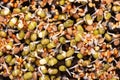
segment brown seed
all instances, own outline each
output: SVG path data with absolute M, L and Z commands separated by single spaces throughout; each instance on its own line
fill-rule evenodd
M 20 46 L 20 50 L 23 50 L 24 46 L 24 44 L 21 44 Z
M 86 74 L 82 72 L 81 74 L 80 72 L 80 77 L 84 77 L 85 75 Z
M 100 44 L 104 42 L 104 38 L 100 38 L 98 41 Z
M 118 61 L 116 67 L 120 69 L 120 61 Z
M 31 32 L 29 30 L 25 35 L 24 39 L 26 39 L 30 38 Z
M 48 55 L 47 52 L 43 52 L 45 53 L 41 53 L 43 54 L 40 56 L 45 57 Z
M 77 46 L 80 50 L 82 48 L 84 44 L 82 42 L 78 42 L 80 43 L 77 43 Z
M 0 63 L 4 63 L 4 61 L 5 61 L 3 56 L 1 57 L 0 58 Z
M 119 13 L 115 15 L 116 18 L 119 22 L 120 20 L 120 13 Z
M 68 34 L 65 35 L 67 39 L 71 39 L 71 36 Z
M 6 72 L 4 72 L 3 75 L 4 77 L 8 77 L 10 75 Z
M 80 51 L 83 55 L 84 54 L 86 50 L 85 49 L 84 47 L 81 47 Z
M 56 44 L 59 42 L 58 39 L 59 38 L 55 39 L 52 41 Z
M 119 39 L 115 39 L 117 40 L 114 40 L 114 45 L 116 46 L 120 44 L 120 43 Z
M 37 72 L 33 72 L 33 80 L 37 80 Z
M 20 43 L 20 41 L 16 38 L 14 38 L 14 40 L 16 43 Z
M 98 9 L 97 15 L 103 15 L 103 10 L 102 9 Z
M 108 4 L 109 4 L 114 1 L 112 0 L 103 0 Z
M 108 76 L 107 76 L 109 80 L 113 77 L 112 74 L 108 74 Z
M 9 31 L 8 29 L 8 35 L 11 36 L 13 35 L 12 31 Z
M 114 55 L 117 55 L 118 53 L 118 51 L 115 47 L 114 49 Z
M 95 79 L 95 73 L 90 73 L 91 78 L 94 79 Z
M 92 31 L 93 30 L 93 26 L 91 24 L 89 27 L 88 25 L 85 29 L 88 31 Z
M 75 13 L 74 15 L 73 13 L 73 17 L 76 19 L 80 18 L 79 17 L 79 15 Z
M 15 47 L 13 51 L 14 51 L 14 54 L 17 54 L 20 50 L 20 48 L 19 47 Z
M 42 76 L 42 74 L 40 73 L 38 73 L 38 76 Z
M 0 16 L 0 22 L 3 22 L 5 20 L 4 17 Z
M 3 0 L 4 3 L 7 3 L 9 1 L 7 0 Z
M 107 62 L 112 62 L 113 60 L 113 58 L 111 57 L 107 59 Z
M 72 35 L 72 28 L 67 28 L 67 33 L 70 35 Z

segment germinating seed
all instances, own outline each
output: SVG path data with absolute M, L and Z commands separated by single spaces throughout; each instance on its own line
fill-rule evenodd
M 8 78 L 11 80 L 69 80 L 73 80 L 71 79 L 78 80 L 82 79 L 89 80 L 120 80 L 119 75 L 119 60 L 120 54 L 119 56 L 120 47 L 119 49 L 120 35 L 120 4 L 119 0 L 0 0 L 0 75 Z

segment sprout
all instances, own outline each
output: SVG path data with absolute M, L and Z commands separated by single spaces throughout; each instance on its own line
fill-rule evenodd
M 0 3 L 0 22 L 0 37 L 0 75 L 6 77 L 8 76 L 10 79 L 15 80 L 58 80 L 85 79 L 91 80 L 92 79 L 100 79 L 119 80 L 117 72 L 114 70 L 119 68 L 120 64 L 118 60 L 120 56 L 119 48 L 120 42 L 119 26 L 120 24 L 120 13 L 119 15 L 120 9 L 120 1 L 106 0 L 101 0 L 100 7 L 96 5 L 100 0 L 55 0 L 17 0 L 15 3 L 14 0 L 2 0 Z M 28 1 L 30 4 L 26 6 L 25 5 Z M 95 12 L 90 12 L 93 8 Z M 96 74 L 92 72 L 96 70 Z M 66 73 L 67 71 L 68 75 L 62 73 Z M 117 65 L 114 65 L 114 61 L 115 63 Z
M 75 35 L 75 41 L 78 42 L 81 40 L 82 36 L 82 35 L 83 34 L 79 33 Z
M 32 72 L 26 72 L 23 76 L 24 79 L 27 80 L 32 79 Z
M 93 24 L 93 20 L 90 14 L 86 14 L 85 16 L 85 20 L 88 25 L 92 25 Z
M 14 17 L 9 21 L 8 25 L 9 23 L 9 26 L 14 27 L 18 19 L 15 17 Z
M 20 30 L 24 27 L 24 25 L 22 21 L 23 20 L 18 20 L 18 25 L 17 29 Z
M 52 48 L 56 47 L 56 44 L 54 42 L 50 42 L 47 46 L 47 48 L 51 49 Z
M 49 59 L 50 58 L 46 57 L 42 59 L 40 59 L 40 64 L 45 65 L 43 64 L 47 64 Z
M 65 0 L 60 0 L 59 3 L 60 5 L 64 5 L 65 4 Z
M 30 20 L 30 19 L 32 15 L 29 11 L 25 16 L 25 20 Z
M 0 56 L 4 55 L 2 54 L 4 53 L 0 51 Z
M 12 59 L 12 55 L 7 55 L 5 59 L 5 60 L 8 64 Z
M 116 5 L 112 7 L 112 10 L 116 12 L 120 12 L 120 6 Z
M 8 34 L 4 31 L 0 31 L 0 37 L 1 37 L 5 38 L 7 35 Z
M 83 58 L 83 54 L 79 53 L 78 52 L 77 56 L 80 60 L 81 59 Z
M 37 15 L 41 17 L 42 18 L 46 17 L 46 15 L 45 11 L 44 11 L 41 9 L 37 11 Z
M 111 16 L 111 13 L 107 12 L 104 13 L 104 18 L 107 20 L 111 18 L 112 14 Z
M 108 34 L 106 32 L 105 37 L 105 38 L 107 41 L 111 41 L 112 39 L 112 37 Z
M 49 39 L 42 39 L 41 42 L 42 45 L 46 45 L 50 42 Z
M 30 43 L 29 45 L 29 49 L 32 51 L 34 51 L 36 47 L 36 44 L 34 43 Z
M 50 75 L 55 74 L 59 73 L 58 72 L 58 70 L 53 68 L 54 69 L 50 68 L 49 67 L 48 72 Z
M 30 37 L 31 41 L 36 41 L 37 39 L 37 35 L 38 34 L 34 33 L 33 34 L 32 33 Z
M 16 69 L 12 71 L 12 75 L 14 76 L 18 76 L 20 74 L 20 70 L 18 69 Z
M 34 67 L 29 63 L 27 63 L 26 65 L 25 63 L 25 68 L 29 71 L 34 71 Z
M 73 26 L 74 22 L 73 20 L 69 19 L 65 22 L 64 23 L 63 25 L 67 28 L 68 27 L 69 27 Z
M 50 66 L 54 66 L 53 65 L 57 64 L 57 62 L 58 62 L 56 58 L 51 58 L 48 62 L 49 67 Z
M 66 71 L 66 67 L 64 65 L 60 65 L 62 66 L 59 66 L 59 70 L 63 72 Z
M 44 74 L 48 73 L 48 71 L 46 67 L 44 66 L 40 66 L 41 72 Z
M 22 29 L 19 33 L 18 35 L 17 33 L 17 37 L 20 41 L 21 40 L 24 38 L 25 34 L 23 30 Z
M 43 38 L 47 36 L 48 32 L 45 30 L 44 30 L 40 32 L 38 30 L 38 36 L 41 38 Z
M 59 40 L 61 44 L 65 44 L 66 43 L 66 39 L 64 37 L 60 37 Z
M 68 60 L 66 60 L 65 63 L 66 66 L 69 67 L 72 65 L 72 60 L 70 59 Z
M 79 26 L 78 24 L 77 29 L 80 33 L 84 32 L 84 30 L 82 26 L 80 24 Z
M 44 75 L 40 77 L 39 76 L 39 80 L 50 80 L 50 79 L 48 75 Z
M 1 7 L 3 8 L 0 12 L 1 15 L 5 16 L 10 14 L 10 12 L 9 8 L 5 7 L 1 5 L 0 6 Z
M 18 8 L 14 8 L 13 11 L 15 13 L 20 13 L 22 11 Z
M 67 0 L 70 2 L 74 2 L 74 0 Z
M 58 16 L 58 20 L 65 20 L 66 19 L 66 15 L 64 14 L 62 14 Z
M 28 26 L 29 31 L 30 30 L 34 30 L 37 25 L 38 24 L 34 21 L 31 21 L 29 25 Z
M 66 54 L 66 57 L 71 57 L 74 53 L 74 49 L 69 49 Z
M 65 56 L 61 54 L 58 54 L 57 57 L 58 60 L 62 60 L 65 59 Z

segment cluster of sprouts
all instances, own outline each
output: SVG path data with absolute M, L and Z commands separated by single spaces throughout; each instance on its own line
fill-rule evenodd
M 119 80 L 120 78 L 120 0 L 0 0 L 0 75 L 4 77 L 8 77 L 12 80 Z

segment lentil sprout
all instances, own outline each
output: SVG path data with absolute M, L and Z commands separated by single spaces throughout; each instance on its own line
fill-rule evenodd
M 0 0 L 0 79 L 9 80 L 120 80 L 120 45 L 120 1 L 118 0 Z

